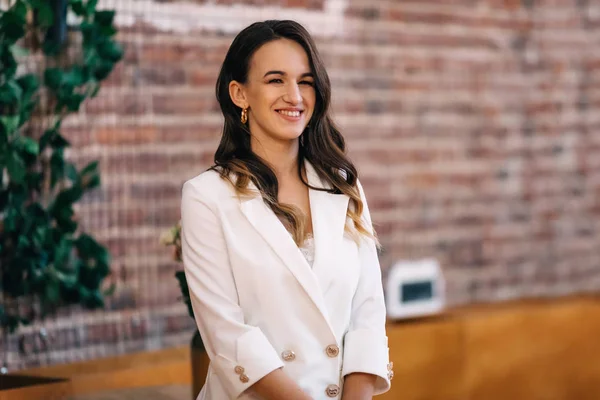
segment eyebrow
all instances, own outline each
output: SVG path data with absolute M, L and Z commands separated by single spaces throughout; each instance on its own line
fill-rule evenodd
M 264 78 L 268 76 L 269 75 L 280 75 L 284 76 L 288 75 L 283 71 L 273 70 L 272 71 L 268 71 L 263 77 Z M 314 78 L 314 76 L 312 72 L 306 72 L 299 77 L 303 78 L 308 77 Z

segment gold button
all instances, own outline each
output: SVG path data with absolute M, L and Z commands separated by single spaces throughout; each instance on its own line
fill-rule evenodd
M 336 357 L 339 353 L 339 347 L 336 345 L 328 345 L 326 349 L 326 354 L 330 357 Z
M 248 376 L 244 374 L 241 374 L 239 378 L 242 383 L 247 383 L 249 380 Z
M 245 369 L 244 368 L 240 366 L 236 366 L 234 369 L 235 373 L 239 375 L 240 374 L 244 373 L 245 371 Z
M 330 385 L 328 385 L 325 391 L 328 397 L 335 397 L 339 394 L 340 390 L 339 386 L 332 384 Z
M 284 350 L 281 355 L 283 360 L 286 361 L 293 361 L 295 358 L 296 357 L 294 352 L 291 350 Z

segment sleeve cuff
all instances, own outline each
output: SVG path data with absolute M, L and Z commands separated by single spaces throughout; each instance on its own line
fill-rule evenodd
M 255 327 L 238 337 L 236 344 L 236 360 L 231 360 L 220 354 L 216 355 L 215 370 L 224 384 L 230 398 L 234 399 L 238 397 L 255 383 L 274 370 L 283 367 L 283 363 L 279 356 L 268 340 L 258 327 Z
M 369 329 L 358 329 L 347 332 L 344 339 L 344 359 L 343 364 L 342 377 L 352 373 L 365 373 L 374 375 L 378 378 L 375 385 L 375 395 L 381 394 L 389 390 L 391 385 L 388 372 L 389 358 L 388 339 L 384 332 L 380 332 Z

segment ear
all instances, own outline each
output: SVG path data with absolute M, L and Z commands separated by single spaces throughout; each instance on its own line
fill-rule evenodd
M 229 85 L 229 93 L 233 103 L 237 106 L 243 109 L 247 108 L 249 106 L 246 97 L 245 90 L 244 86 L 240 83 L 234 80 L 232 80 Z

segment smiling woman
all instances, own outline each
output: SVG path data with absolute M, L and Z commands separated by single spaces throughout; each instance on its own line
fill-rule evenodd
M 238 34 L 226 55 L 217 83 L 216 93 L 225 119 L 221 141 L 215 155 L 215 166 L 184 183 L 182 198 L 182 256 L 195 318 L 211 362 L 206 382 L 198 398 L 205 400 L 241 399 L 296 400 L 332 398 L 368 399 L 389 389 L 392 372 L 388 357 L 384 302 L 376 239 L 356 169 L 345 154 L 345 141 L 329 116 L 331 90 L 328 76 L 312 38 L 302 26 L 292 21 L 266 21 L 253 24 Z

